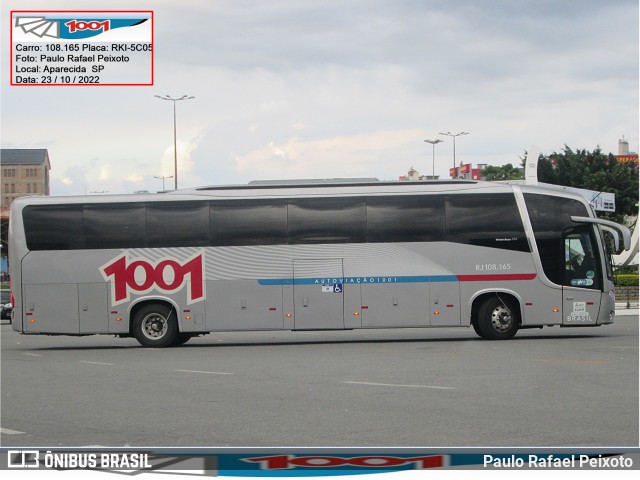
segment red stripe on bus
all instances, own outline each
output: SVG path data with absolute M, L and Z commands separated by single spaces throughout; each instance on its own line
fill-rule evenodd
M 496 274 L 474 275 L 457 275 L 458 280 L 462 282 L 489 281 L 511 281 L 532 280 L 536 278 L 537 274 L 533 273 L 527 274 Z

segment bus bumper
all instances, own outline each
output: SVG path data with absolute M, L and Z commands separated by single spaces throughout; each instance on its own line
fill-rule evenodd
M 608 293 L 603 292 L 603 296 L 601 304 L 600 314 L 599 315 L 598 324 L 609 324 L 614 323 L 615 315 L 615 292 L 612 288 Z

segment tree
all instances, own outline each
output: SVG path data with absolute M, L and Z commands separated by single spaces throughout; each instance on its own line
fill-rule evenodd
M 614 193 L 616 197 L 616 210 L 615 214 L 602 215 L 618 222 L 623 222 L 625 216 L 636 216 L 638 212 L 638 167 L 632 162 L 618 162 L 615 156 L 611 154 L 605 154 L 598 148 L 591 152 L 584 150 L 573 150 L 565 145 L 563 152 L 559 153 L 555 152 L 546 157 L 541 156 L 538 163 L 538 178 L 540 182 L 598 191 Z
M 488 181 L 520 180 L 525 178 L 522 169 L 514 168 L 512 164 L 509 163 L 503 166 L 489 166 L 485 167 L 482 171 L 482 176 Z

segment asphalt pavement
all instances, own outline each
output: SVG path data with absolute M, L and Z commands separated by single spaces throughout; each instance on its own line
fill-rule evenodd
M 638 446 L 638 310 L 620 311 L 614 324 L 596 328 L 550 328 L 520 331 L 512 341 L 482 341 L 470 328 L 410 329 L 313 332 L 262 332 L 218 333 L 195 339 L 181 347 L 166 349 L 141 349 L 135 340 L 106 336 L 72 337 L 25 336 L 15 333 L 5 321 L 1 327 L 1 446 L 95 446 L 116 447 L 167 446 L 192 447 L 247 446 L 424 447 Z

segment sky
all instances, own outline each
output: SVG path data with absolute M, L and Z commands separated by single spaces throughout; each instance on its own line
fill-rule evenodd
M 617 153 L 619 139 L 625 136 L 632 151 L 638 151 L 639 111 L 639 16 L 637 0 L 271 0 L 267 1 L 215 0 L 58 0 L 4 0 L 1 5 L 0 140 L 1 148 L 47 148 L 51 160 L 51 195 L 156 191 L 163 189 L 162 176 L 174 175 L 173 105 L 154 96 L 195 96 L 177 104 L 178 188 L 246 183 L 252 180 L 305 178 L 374 177 L 384 180 L 396 179 L 413 167 L 423 174 L 448 178 L 453 162 L 453 140 L 439 132 L 470 132 L 455 141 L 456 163 L 519 164 L 526 151 L 537 147 L 544 155 L 568 147 Z M 153 86 L 55 87 L 10 86 L 10 10 L 51 10 L 154 10 L 155 69 Z M 424 139 L 443 139 L 434 149 Z M 165 188 L 173 188 L 174 179 L 166 179 Z

